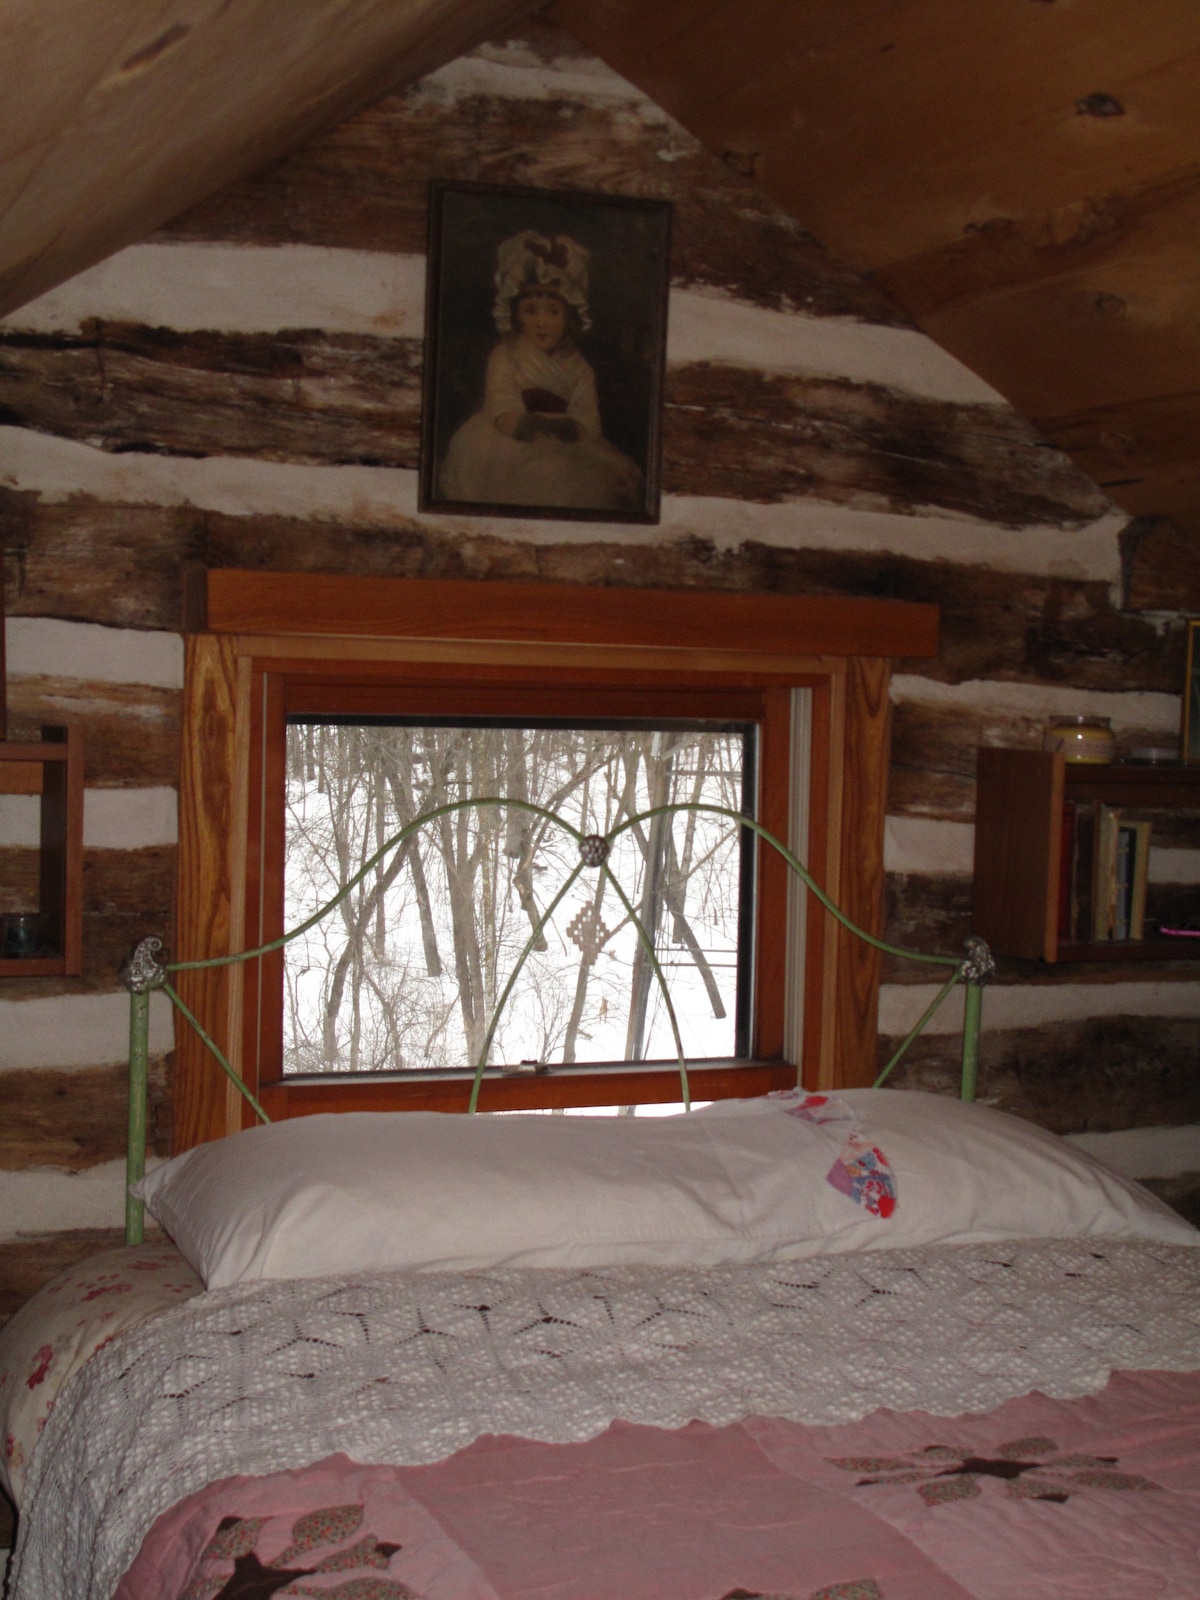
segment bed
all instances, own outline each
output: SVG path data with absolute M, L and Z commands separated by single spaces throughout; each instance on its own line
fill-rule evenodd
M 107 1253 L 52 1280 L 0 1334 L 0 1392 L 7 1483 L 20 1511 L 8 1600 L 243 1600 L 276 1595 L 378 1600 L 1037 1600 L 1044 1596 L 1135 1600 L 1200 1593 L 1200 1234 L 1148 1193 L 1043 1130 L 966 1100 L 878 1088 L 827 1095 L 795 1090 L 659 1118 L 341 1114 L 253 1127 L 171 1159 L 135 1185 L 168 1238 Z

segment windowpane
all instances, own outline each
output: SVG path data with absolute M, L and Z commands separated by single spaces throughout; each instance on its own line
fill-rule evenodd
M 665 1001 L 630 914 L 636 908 L 668 985 L 689 1059 L 730 1058 L 744 1053 L 749 999 L 750 854 L 733 820 L 692 810 L 651 818 L 621 832 L 608 862 L 629 906 L 601 871 L 585 867 L 547 921 L 543 918 L 580 859 L 574 837 L 545 816 L 518 806 L 468 807 L 446 813 L 377 863 L 333 914 L 284 949 L 284 1074 L 457 1070 L 477 1063 L 491 1033 L 488 1063 L 557 1065 L 674 1059 L 675 1047 Z M 753 796 L 754 726 L 676 722 L 617 727 L 295 718 L 288 725 L 284 924 L 293 928 L 325 903 L 404 825 L 428 811 L 484 795 L 515 798 L 560 816 L 579 832 L 610 834 L 634 814 L 679 802 L 744 810 Z M 505 988 L 530 940 L 533 945 L 498 1016 Z

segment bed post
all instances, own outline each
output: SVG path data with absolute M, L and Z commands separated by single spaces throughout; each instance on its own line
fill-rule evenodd
M 130 1025 L 125 1207 L 125 1241 L 127 1245 L 142 1244 L 144 1234 L 144 1203 L 132 1193 L 133 1185 L 141 1179 L 145 1170 L 146 1108 L 148 1069 L 148 1039 L 149 991 L 130 991 Z
M 966 1102 L 974 1102 L 976 1095 L 979 1037 L 981 1029 L 982 995 L 983 987 L 995 972 L 995 963 L 987 943 L 980 937 L 973 935 L 966 940 L 967 956 L 961 968 L 961 975 L 965 988 L 960 1099 Z
M 144 1234 L 144 1203 L 132 1194 L 132 1187 L 144 1176 L 147 1116 L 149 1007 L 151 989 L 160 985 L 166 974 L 155 957 L 163 942 L 155 936 L 140 941 L 121 969 L 120 978 L 130 994 L 130 1017 L 125 1212 L 125 1241 L 127 1245 L 142 1244 Z

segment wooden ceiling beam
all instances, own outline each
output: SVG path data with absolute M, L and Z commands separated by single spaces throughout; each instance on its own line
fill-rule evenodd
M 1185 248 L 1126 263 L 1122 273 L 1111 270 L 1098 280 L 1084 272 L 1018 291 L 1002 292 L 924 316 L 920 324 L 934 339 L 976 371 L 981 372 L 1027 417 L 1039 418 L 1192 390 L 1200 383 L 1200 281 L 1195 274 L 1195 249 Z
M 1038 224 L 1089 197 L 1128 192 L 1193 169 L 1200 132 L 1200 36 L 1180 55 L 1156 58 L 1119 33 L 1104 56 L 1076 67 L 1072 49 L 1040 72 L 1022 63 L 1043 53 L 1032 34 L 1021 47 L 975 24 L 995 8 L 958 8 L 937 28 L 944 0 L 927 5 L 929 26 L 904 35 L 875 23 L 868 38 L 841 38 L 833 51 L 777 48 L 770 71 L 732 94 L 712 97 L 691 90 L 668 107 L 711 148 L 757 152 L 756 177 L 770 193 L 857 270 L 877 269 L 964 237 L 964 233 L 1005 219 Z M 1122 108 L 1119 115 L 1090 115 L 1078 106 L 1101 92 Z M 1142 37 L 1161 50 L 1163 41 L 1149 27 Z M 679 70 L 673 62 L 664 72 L 669 85 Z M 1025 4 L 1031 16 L 1053 10 Z
M 1165 248 L 1193 250 L 1200 235 L 1200 165 L 1134 192 L 1111 192 L 1079 199 L 1037 219 L 1001 219 L 973 229 L 949 243 L 873 270 L 872 277 L 879 287 L 919 319 L 951 306 L 1086 273 L 1101 287 L 1107 272 L 1121 273 L 1129 256 L 1152 258 Z
M 299 7 L 291 0 L 98 0 L 49 5 L 43 0 L 0 0 L 4 95 L 0 105 L 0 316 L 131 242 L 236 178 L 246 175 L 395 88 L 438 67 L 534 6 L 534 0 L 330 0 Z
M 1200 527 L 1200 464 L 1194 457 L 1148 467 L 1138 462 L 1134 468 L 1112 468 L 1113 476 L 1103 479 L 1103 486 L 1116 504 L 1133 517 L 1164 517 L 1180 527 Z M 1200 613 L 1200 589 L 1189 608 Z M 1100 453 L 1098 449 L 1088 454 L 1092 459 Z M 1082 459 L 1077 458 L 1077 464 L 1086 470 Z M 1103 461 L 1099 461 L 1098 470 L 1103 470 Z
M 1122 405 L 1098 406 L 1066 416 L 1038 419 L 1038 430 L 1079 460 L 1088 459 L 1092 476 L 1111 478 L 1136 465 L 1144 471 L 1177 469 L 1182 464 L 1196 461 L 1196 440 L 1200 438 L 1200 390 L 1159 395 Z
M 551 13 L 672 113 L 713 151 L 733 157 L 764 191 L 851 267 L 865 273 L 936 341 L 985 378 L 1128 508 L 1140 512 L 1200 510 L 1200 446 L 1193 398 L 1200 388 L 1200 63 L 1200 12 L 1175 0 L 972 0 L 808 0 L 556 0 Z
M 1200 14 L 1174 0 L 1149 0 L 1133 9 L 1123 0 L 1079 0 L 1069 5 L 993 0 L 853 0 L 798 6 L 791 0 L 607 0 L 558 0 L 551 13 L 587 42 L 602 41 L 609 61 L 648 91 L 714 150 L 758 155 L 755 176 L 766 191 L 851 265 L 899 283 L 908 264 L 934 250 L 957 250 L 1005 227 L 1034 242 L 1096 234 L 1111 200 L 1136 210 L 1142 192 L 1151 204 L 1195 183 L 1200 145 Z M 1108 94 L 1116 103 L 1117 115 L 1088 114 L 1089 96 Z
M 711 13 L 728 13 L 728 0 L 630 0 L 561 0 L 547 8 L 552 19 L 584 42 L 613 67 L 636 82 L 641 82 L 626 68 L 640 62 L 644 64 L 670 50 L 681 34 Z

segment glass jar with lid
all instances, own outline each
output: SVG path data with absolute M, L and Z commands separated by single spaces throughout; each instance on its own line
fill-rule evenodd
M 8 917 L 0 950 L 3 957 L 9 959 L 27 959 L 37 955 L 40 944 L 36 917 L 28 913 L 18 913 Z
M 1057 716 L 1046 725 L 1043 736 L 1043 749 L 1062 752 L 1068 762 L 1105 764 L 1113 761 L 1115 753 L 1115 738 L 1109 718 L 1099 716 Z

